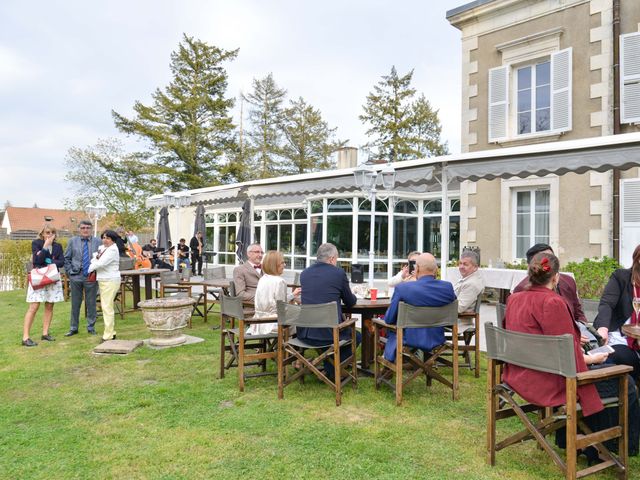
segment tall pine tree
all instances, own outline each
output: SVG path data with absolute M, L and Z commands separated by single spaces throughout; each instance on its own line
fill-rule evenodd
M 372 138 L 365 146 L 374 156 L 391 161 L 398 161 L 440 154 L 446 152 L 446 145 L 441 144 L 440 135 L 441 129 L 437 112 L 432 110 L 430 105 L 423 95 L 416 100 L 414 98 L 416 91 L 411 85 L 413 70 L 403 76 L 399 76 L 394 65 L 389 75 L 385 75 L 368 96 L 363 107 L 364 113 L 358 118 L 369 126 L 366 134 Z
M 149 141 L 154 149 L 153 164 L 148 164 L 149 169 L 166 175 L 168 188 L 174 190 L 199 188 L 219 183 L 224 167 L 225 152 L 233 150 L 233 125 L 229 110 L 234 106 L 234 99 L 225 97 L 227 88 L 227 74 L 222 63 L 235 59 L 238 50 L 226 51 L 185 35 L 176 52 L 172 52 L 170 66 L 173 76 L 171 83 L 162 92 L 159 88 L 154 92 L 152 105 L 147 106 L 138 101 L 134 104 L 135 118 L 130 119 L 112 110 L 115 126 L 122 132 L 139 136 Z
M 278 175 L 283 171 L 282 161 L 282 133 L 281 126 L 283 118 L 282 104 L 286 95 L 286 90 L 278 87 L 271 73 L 262 79 L 253 79 L 253 91 L 243 97 L 248 103 L 250 107 L 249 114 L 249 128 L 246 134 L 245 156 L 248 160 L 247 175 L 253 179 L 259 179 L 273 177 Z
M 332 160 L 332 154 L 339 148 L 345 145 L 347 141 L 342 141 L 335 139 L 336 128 L 329 128 L 328 124 L 322 118 L 321 112 L 308 104 L 301 96 L 298 100 L 291 100 L 288 107 L 283 112 L 282 128 L 286 140 L 282 150 L 282 155 L 287 161 L 283 173 L 288 174 L 298 174 L 328 169 L 336 165 Z

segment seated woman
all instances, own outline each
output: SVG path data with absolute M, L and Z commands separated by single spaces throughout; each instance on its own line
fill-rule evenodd
M 510 296 L 507 305 L 505 317 L 505 329 L 530 334 L 556 335 L 571 334 L 574 338 L 577 372 L 588 371 L 587 365 L 601 364 L 608 358 L 606 353 L 588 355 L 584 354 L 580 346 L 580 333 L 572 318 L 570 310 L 565 300 L 554 291 L 559 279 L 559 261 L 552 253 L 537 253 L 529 265 L 529 285 L 525 290 Z M 540 406 L 552 407 L 562 405 L 566 402 L 565 379 L 559 375 L 536 371 L 513 365 L 506 365 L 502 379 L 527 401 Z M 616 379 L 578 387 L 578 398 L 587 424 L 595 431 L 610 427 L 617 423 L 617 412 L 610 409 L 604 410 L 601 398 L 617 395 L 618 380 Z M 630 376 L 628 393 L 629 403 L 628 417 L 629 435 L 629 455 L 637 455 L 640 430 L 640 408 L 634 382 Z M 592 446 L 584 452 L 591 461 L 597 459 L 597 451 Z
M 633 375 L 636 379 L 640 378 L 640 352 L 637 340 L 625 336 L 621 330 L 622 325 L 627 324 L 639 325 L 640 313 L 633 310 L 633 298 L 640 298 L 640 244 L 635 249 L 632 256 L 632 266 L 628 269 L 618 269 L 611 276 L 605 288 L 599 304 L 598 311 L 594 324 L 602 338 L 616 351 L 610 355 L 610 360 L 617 364 L 624 364 L 634 367 Z
M 286 264 L 282 253 L 273 250 L 267 252 L 262 261 L 262 270 L 263 274 L 258 282 L 255 297 L 255 318 L 261 318 L 277 316 L 277 300 L 289 301 L 300 294 L 300 288 L 295 289 L 292 294 L 287 295 L 287 283 L 281 276 L 284 270 Z M 277 331 L 277 323 L 265 323 L 263 324 L 252 324 L 247 331 L 248 335 L 270 334 Z
M 417 251 L 412 251 L 414 252 L 409 253 L 407 258 L 408 262 L 401 269 L 401 270 L 388 281 L 388 287 L 395 287 L 403 282 L 408 281 L 415 281 L 415 269 L 416 261 L 417 257 L 421 255 L 421 252 Z

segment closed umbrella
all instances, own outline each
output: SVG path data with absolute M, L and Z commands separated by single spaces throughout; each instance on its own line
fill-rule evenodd
M 206 229 L 205 216 L 205 207 L 201 204 L 197 206 L 195 213 L 194 236 L 196 235 L 198 231 L 202 232 L 203 236 L 202 240 L 203 246 L 203 251 L 206 250 L 206 232 L 205 227 Z
M 243 205 L 240 220 L 239 232 L 237 232 L 236 241 L 237 248 L 236 255 L 241 263 L 244 263 L 247 259 L 247 249 L 251 241 L 251 203 L 250 199 L 246 199 Z
M 169 216 L 168 207 L 163 207 L 159 213 L 159 219 L 157 237 L 157 243 L 158 247 L 164 250 L 168 250 L 168 243 L 171 239 L 168 216 Z

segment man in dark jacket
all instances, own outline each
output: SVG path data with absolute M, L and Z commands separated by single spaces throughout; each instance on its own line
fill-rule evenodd
M 324 243 L 318 248 L 316 264 L 310 266 L 301 273 L 300 280 L 302 292 L 301 297 L 302 304 L 321 304 L 336 301 L 338 305 L 338 317 L 335 323 L 342 323 L 342 311 L 341 304 L 350 307 L 356 304 L 357 298 L 352 292 L 345 272 L 337 266 L 338 252 L 336 247 L 330 243 Z M 311 328 L 297 327 L 297 337 L 312 345 L 326 345 L 333 342 L 333 334 L 330 328 Z M 334 367 L 327 359 L 324 363 L 325 373 L 332 382 L 335 378 Z M 347 345 L 340 349 L 340 359 L 350 355 L 351 346 Z M 341 332 L 341 339 L 350 339 L 350 332 L 346 331 Z M 359 345 L 361 339 L 361 335 L 358 331 L 356 340 Z
M 87 282 L 88 270 L 91 258 L 101 245 L 101 241 L 92 235 L 92 223 L 88 220 L 81 220 L 79 224 L 79 235 L 71 238 L 68 243 L 64 256 L 65 260 L 64 264 L 65 272 L 69 279 L 71 302 L 70 329 L 64 336 L 70 336 L 78 334 L 80 309 L 83 299 L 86 305 L 87 328 L 88 334 L 95 335 L 96 309 L 97 282 Z

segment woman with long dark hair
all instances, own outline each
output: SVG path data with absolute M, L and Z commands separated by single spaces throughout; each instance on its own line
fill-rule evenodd
M 640 378 L 640 349 L 638 341 L 624 335 L 621 330 L 622 326 L 626 324 L 640 325 L 640 312 L 633 309 L 633 298 L 640 298 L 640 244 L 633 251 L 631 268 L 616 270 L 611 276 L 605 288 L 599 304 L 598 311 L 594 324 L 602 338 L 616 351 L 610 355 L 610 360 L 617 364 L 624 364 L 634 367 L 633 375 L 636 379 Z

